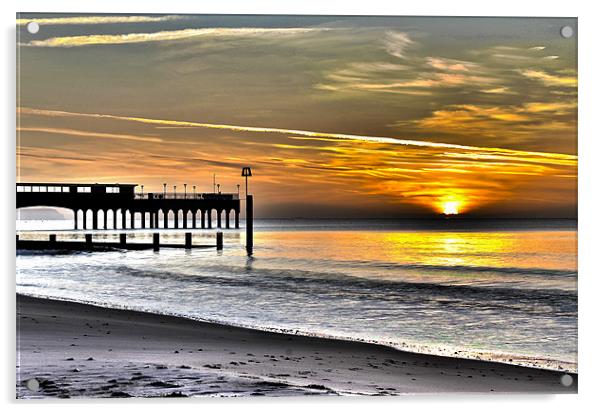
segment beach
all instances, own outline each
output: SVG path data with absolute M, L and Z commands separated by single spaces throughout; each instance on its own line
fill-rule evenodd
M 260 331 L 149 313 L 112 309 L 77 303 L 17 295 L 17 398 L 72 397 L 131 397 L 236 396 L 350 395 L 392 395 L 447 392 L 462 393 L 577 393 L 577 375 L 573 375 L 573 384 L 568 388 L 561 384 L 562 372 L 524 367 L 492 362 L 410 353 L 374 344 Z M 24 382 L 34 377 L 41 384 L 38 391 L 30 391 Z

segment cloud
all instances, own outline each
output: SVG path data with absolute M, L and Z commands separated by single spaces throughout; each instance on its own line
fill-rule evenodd
M 544 83 L 545 85 L 550 86 L 577 87 L 577 76 L 561 76 L 550 74 L 542 70 L 534 70 L 530 69 L 528 70 L 519 70 L 519 73 L 526 77 L 530 79 L 538 80 Z
M 504 87 L 499 87 L 487 89 L 479 90 L 483 93 L 492 94 L 515 94 L 515 92 L 513 92 L 507 87 L 502 86 Z
M 494 138 L 499 141 L 504 139 L 511 141 L 519 136 L 522 142 L 531 137 L 541 142 L 542 133 L 546 133 L 548 138 L 551 134 L 570 133 L 576 131 L 575 118 L 577 103 L 573 100 L 562 102 L 530 102 L 519 105 L 502 105 L 504 106 L 464 104 L 449 105 L 433 111 L 429 116 L 416 120 L 397 122 L 396 127 L 413 128 L 417 131 L 437 134 L 450 133 L 456 136 L 475 136 L 480 140 L 485 137 Z
M 55 37 L 42 40 L 34 40 L 24 45 L 36 47 L 75 47 L 95 45 L 112 45 L 181 40 L 198 37 L 238 37 L 261 36 L 284 35 L 294 35 L 310 33 L 317 31 L 331 30 L 326 28 L 207 28 L 203 29 L 186 29 L 170 31 L 164 31 L 148 33 L 139 33 L 91 35 L 59 37 Z
M 443 58 L 427 57 L 427 64 L 432 67 L 438 70 L 444 71 L 461 72 L 467 72 L 475 69 L 479 66 L 474 63 L 465 61 Z
M 415 45 L 415 41 L 411 39 L 408 33 L 395 31 L 389 31 L 386 33 L 386 37 L 384 41 L 385 50 L 391 55 L 398 58 L 405 58 L 405 54 L 406 50 Z
M 462 150 L 484 152 L 493 152 L 500 155 L 525 156 L 547 162 L 564 161 L 576 162 L 577 157 L 572 155 L 555 153 L 527 151 L 490 147 L 484 147 L 416 140 L 403 139 L 390 137 L 318 132 L 303 130 L 263 127 L 241 126 L 235 125 L 204 123 L 185 121 L 122 116 L 105 114 L 83 113 L 27 108 L 18 108 L 19 115 L 33 115 L 55 117 L 77 117 L 120 120 L 147 124 L 205 128 L 212 129 L 220 129 L 241 132 L 268 133 L 292 135 L 321 138 L 332 138 L 340 140 L 347 140 L 361 142 L 444 149 Z M 496 109 L 490 109 L 489 117 L 505 120 L 517 121 L 520 115 L 509 113 Z M 465 106 L 465 111 L 476 111 L 477 107 Z
M 163 141 L 161 138 L 140 136 L 125 134 L 103 133 L 69 129 L 59 128 L 48 128 L 26 127 L 18 127 L 17 132 L 32 132 L 58 134 L 70 136 L 87 137 L 106 139 L 113 139 L 148 142 L 157 142 L 159 143 Z
M 30 22 L 34 21 L 41 25 L 81 25 L 104 24 L 137 23 L 146 23 L 172 21 L 186 19 L 186 16 L 176 16 L 172 15 L 164 16 L 131 16 L 116 15 L 112 16 L 80 16 L 68 17 L 46 18 L 39 18 L 17 19 L 17 26 L 25 25 Z

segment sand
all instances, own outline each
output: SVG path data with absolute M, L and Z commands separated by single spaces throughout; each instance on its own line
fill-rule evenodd
M 28 297 L 17 295 L 17 398 L 135 397 L 344 395 L 390 395 L 428 393 L 577 393 L 577 375 L 571 375 L 573 382 L 568 388 L 560 383 L 563 373 L 490 362 L 408 353 L 378 345 L 264 332 L 195 321 L 180 318 Z M 33 378 L 40 384 L 35 392 L 27 388 L 26 381 Z

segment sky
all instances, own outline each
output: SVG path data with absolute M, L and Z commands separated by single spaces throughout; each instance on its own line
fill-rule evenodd
M 480 217 L 577 217 L 577 37 L 564 39 L 559 29 L 567 24 L 577 29 L 576 19 L 544 18 L 469 18 L 276 16 L 18 14 L 17 179 L 24 182 L 138 183 L 148 192 L 163 190 L 163 183 L 182 192 L 184 183 L 198 192 L 213 192 L 213 174 L 223 193 L 244 190 L 240 167 L 251 166 L 254 173 L 249 182 L 258 217 L 428 217 L 446 213 Z M 29 34 L 24 25 L 33 19 L 41 25 L 38 34 Z

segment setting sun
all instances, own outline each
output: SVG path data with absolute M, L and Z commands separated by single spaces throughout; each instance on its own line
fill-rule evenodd
M 446 215 L 455 215 L 459 213 L 458 208 L 459 210 L 459 202 L 455 201 L 448 201 L 450 202 L 445 202 L 443 205 L 443 213 Z

